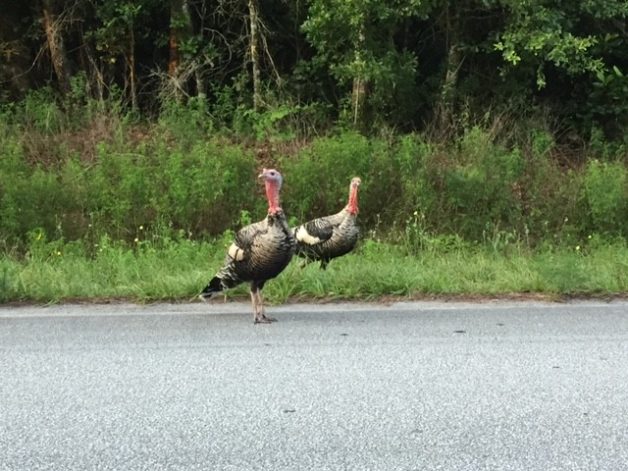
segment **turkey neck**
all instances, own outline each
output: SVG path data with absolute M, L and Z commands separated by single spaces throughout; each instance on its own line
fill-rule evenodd
M 352 185 L 350 189 L 349 198 L 347 206 L 347 209 L 351 214 L 356 215 L 358 212 L 358 187 Z
M 279 185 L 275 182 L 265 181 L 265 189 L 269 207 L 268 209 L 268 213 L 273 215 L 282 210 L 279 204 Z

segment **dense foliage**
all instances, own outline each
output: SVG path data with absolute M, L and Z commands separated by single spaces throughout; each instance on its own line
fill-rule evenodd
M 172 107 L 154 123 L 137 123 L 117 109 L 103 109 L 100 103 L 73 96 L 70 103 L 59 103 L 42 93 L 33 95 L 0 114 L 0 241 L 21 245 L 34 238 L 95 241 L 104 235 L 131 242 L 157 234 L 180 234 L 193 238 L 217 235 L 265 214 L 265 201 L 256 175 L 262 165 L 276 165 L 285 174 L 283 205 L 293 223 L 339 210 L 346 202 L 350 177 L 360 175 L 364 181 L 360 192 L 361 222 L 369 235 L 403 240 L 413 252 L 423 249 L 433 235 L 451 235 L 469 241 L 524 241 L 531 245 L 547 241 L 577 243 L 597 234 L 612 237 L 628 237 L 628 168 L 616 146 L 593 140 L 580 164 L 566 162 L 563 149 L 546 129 L 532 127 L 522 136 L 478 124 L 467 126 L 460 135 L 445 141 L 418 133 L 365 136 L 353 130 L 339 130 L 303 142 L 282 138 L 283 126 L 259 126 L 259 132 L 268 136 L 266 140 L 241 140 L 210 131 L 210 125 L 195 105 Z M 74 106 L 72 115 L 59 109 Z
M 35 2 L 8 2 L 0 18 L 0 64 L 1 100 L 10 101 L 23 97 L 29 90 L 49 84 L 65 95 L 72 92 L 72 77 L 82 74 L 88 94 L 93 98 L 120 97 L 126 105 L 143 114 L 154 114 L 174 100 L 185 101 L 197 97 L 214 121 L 233 128 L 243 124 L 254 112 L 275 111 L 274 119 L 285 119 L 290 115 L 306 132 L 337 119 L 366 131 L 384 125 L 413 132 L 436 122 L 439 128 L 452 126 L 461 112 L 481 116 L 493 110 L 549 112 L 566 138 L 587 138 L 599 129 L 609 138 L 624 140 L 628 122 L 628 3 L 624 0 L 589 0 L 571 3 L 557 0 L 464 0 L 456 2 L 441 0 L 306 0 L 294 2 L 282 0 L 42 0 Z
M 218 0 L 45 0 L 5 5 L 0 22 L 0 241 L 7 247 L 27 247 L 36 240 L 84 240 L 94 245 L 104 236 L 131 242 L 156 234 L 192 238 L 219 234 L 264 214 L 264 202 L 254 175 L 261 165 L 278 165 L 286 176 L 284 205 L 294 222 L 336 211 L 344 204 L 351 176 L 362 176 L 361 221 L 371 236 L 400 240 L 416 253 L 443 235 L 442 244 L 481 240 L 498 245 L 517 240 L 533 245 L 553 241 L 576 245 L 596 237 L 628 237 L 628 3 L 624 0 L 557 1 L 317 0 L 296 1 Z

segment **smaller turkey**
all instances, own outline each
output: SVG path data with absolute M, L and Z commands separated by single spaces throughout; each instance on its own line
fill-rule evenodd
M 320 261 L 320 267 L 324 270 L 332 259 L 349 253 L 356 245 L 359 234 L 359 228 L 356 222 L 358 211 L 358 190 L 362 180 L 356 177 L 351 180 L 348 203 L 341 211 L 336 214 L 311 220 L 293 229 L 296 240 L 296 255 L 306 259 L 306 263 L 314 261 Z
M 269 323 L 276 320 L 266 316 L 261 295 L 261 291 L 266 281 L 279 275 L 289 263 L 295 251 L 295 239 L 287 223 L 285 215 L 279 204 L 279 194 L 283 179 L 280 173 L 274 169 L 263 169 L 259 177 L 265 179 L 265 188 L 269 206 L 267 217 L 262 221 L 245 226 L 238 231 L 233 242 L 229 248 L 223 266 L 203 290 L 199 296 L 202 300 L 208 300 L 214 295 L 226 289 L 232 288 L 244 282 L 250 282 L 250 292 L 253 309 L 254 323 Z

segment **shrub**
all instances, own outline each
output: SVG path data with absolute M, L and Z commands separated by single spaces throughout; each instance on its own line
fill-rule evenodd
M 628 171 L 624 165 L 618 162 L 601 162 L 597 160 L 591 160 L 587 166 L 584 179 L 585 198 L 590 212 L 591 222 L 595 226 L 591 229 L 611 234 L 628 234 Z
M 581 236 L 583 230 L 582 225 L 584 220 L 580 206 L 579 194 L 582 183 L 581 172 L 575 168 L 562 168 L 556 157 L 560 152 L 550 134 L 546 130 L 532 129 L 528 142 L 522 144 L 524 151 L 524 172 L 518 188 L 520 195 L 525 228 L 533 238 L 538 239 L 551 236 L 556 242 L 563 239 L 567 241 Z
M 428 208 L 434 207 L 438 196 L 432 189 L 429 179 L 427 161 L 434 155 L 434 147 L 421 136 L 412 134 L 401 137 L 396 152 L 396 157 L 399 167 L 399 177 L 402 191 L 401 200 L 403 203 L 404 214 L 409 214 L 415 211 L 424 211 Z
M 17 108 L 17 120 L 28 128 L 32 128 L 38 131 L 51 134 L 62 130 L 66 126 L 67 117 L 62 111 L 54 97 L 54 93 L 51 88 L 46 87 L 29 92 L 21 104 Z
M 425 146 L 419 147 L 423 152 L 424 171 L 418 170 L 414 199 L 422 202 L 420 209 L 425 215 L 429 225 L 434 230 L 440 232 L 453 232 L 472 240 L 481 240 L 486 230 L 491 230 L 495 227 L 518 227 L 521 223 L 521 214 L 520 201 L 516 189 L 524 168 L 522 156 L 518 149 L 509 150 L 498 144 L 493 143 L 487 133 L 478 128 L 472 128 L 460 138 L 455 147 L 430 148 Z
M 451 141 L 434 141 L 418 134 L 367 137 L 347 130 L 305 141 L 290 140 L 288 120 L 297 119 L 296 111 L 284 109 L 256 115 L 257 131 L 265 140 L 234 143 L 221 136 L 206 135 L 212 128 L 205 105 L 194 101 L 165 108 L 159 123 L 134 123 L 106 103 L 100 109 L 82 96 L 82 82 L 78 79 L 65 103 L 57 106 L 44 91 L 29 95 L 24 102 L 0 108 L 0 243 L 10 247 L 19 241 L 22 249 L 29 245 L 27 234 L 39 230 L 49 240 L 87 240 L 93 246 L 105 235 L 115 241 L 162 237 L 197 237 L 214 236 L 236 228 L 247 220 L 257 221 L 266 213 L 262 188 L 256 177 L 259 167 L 276 163 L 284 175 L 283 205 L 292 223 L 337 212 L 346 204 L 350 178 L 362 176 L 360 224 L 364 232 L 402 241 L 410 253 L 423 251 L 444 240 L 489 241 L 496 247 L 508 246 L 520 236 L 537 243 L 545 239 L 577 245 L 591 234 L 625 237 L 628 232 L 628 168 L 619 158 L 624 155 L 618 146 L 582 167 L 559 159 L 560 149 L 549 132 L 535 129 L 507 144 L 496 141 L 490 130 L 475 126 Z M 255 155 L 253 143 L 259 148 L 284 149 L 282 156 Z M 78 110 L 71 118 L 60 111 L 64 108 Z
M 294 155 L 284 156 L 280 159 L 279 167 L 285 176 L 284 198 L 288 213 L 302 220 L 338 212 L 346 203 L 350 180 L 354 176 L 361 176 L 366 187 L 371 184 L 369 177 L 373 158 L 371 146 L 368 139 L 356 133 L 346 132 L 337 136 L 315 139 L 312 144 Z
M 162 141 L 157 141 L 153 147 L 138 149 L 139 153 L 125 153 L 109 152 L 104 147 L 99 155 L 98 165 L 89 171 L 92 180 L 89 211 L 95 218 L 99 228 L 117 237 L 131 238 L 139 226 L 151 227 L 162 225 L 196 234 L 218 234 L 232 225 L 237 218 L 241 207 L 252 207 L 258 185 L 254 180 L 254 161 L 251 154 L 236 146 L 214 142 L 197 142 L 188 150 L 167 145 Z

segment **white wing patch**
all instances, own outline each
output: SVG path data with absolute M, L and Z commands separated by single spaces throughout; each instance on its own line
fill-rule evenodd
M 310 235 L 306 230 L 305 226 L 300 226 L 296 233 L 296 239 L 300 242 L 310 245 L 314 245 L 320 243 L 321 239 L 317 237 Z
M 244 250 L 242 249 L 234 243 L 232 243 L 228 250 L 228 255 L 233 259 L 237 261 L 242 261 L 244 258 Z

